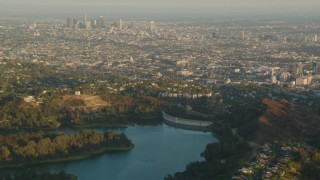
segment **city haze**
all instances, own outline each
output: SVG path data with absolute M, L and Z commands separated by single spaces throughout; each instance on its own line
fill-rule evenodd
M 4 0 L 0 0 L 0 15 L 4 16 L 9 15 L 53 15 L 57 16 L 61 15 L 71 15 L 85 12 L 93 14 L 114 15 L 121 15 L 125 14 L 138 15 L 152 15 L 159 16 L 178 15 L 226 15 L 224 16 L 242 14 L 247 15 L 258 14 L 262 15 L 285 14 L 314 14 L 318 13 L 317 8 L 320 4 L 320 1 L 312 0 L 301 1 L 295 0 L 282 0 L 278 1 L 274 0 L 270 1 L 254 0 L 200 0 L 196 1 L 186 0 L 165 0 L 161 1 L 149 0 L 138 0 L 132 1 L 128 0 L 108 1 L 97 0 L 87 1 L 81 0 L 77 1 L 71 0 L 58 0 L 54 1 L 42 0 L 14 0 L 8 1 Z

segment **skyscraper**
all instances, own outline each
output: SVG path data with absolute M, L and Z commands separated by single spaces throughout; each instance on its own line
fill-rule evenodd
M 275 74 L 273 67 L 271 70 L 271 84 L 276 84 L 277 82 L 277 78 Z
M 97 24 L 98 26 L 97 21 L 96 19 L 92 19 L 91 22 L 91 27 L 93 28 L 97 28 Z
M 92 29 L 92 23 L 91 25 L 92 22 L 91 21 L 87 21 L 86 24 L 85 29 L 89 29 L 88 30 Z
M 314 42 L 317 42 L 317 35 L 315 35 L 314 38 Z
M 100 28 L 104 28 L 105 26 L 105 20 L 103 16 L 100 16 L 98 22 L 98 27 Z
M 277 82 L 277 77 L 274 75 L 272 75 L 271 78 L 271 84 L 276 84 Z
M 37 25 L 35 21 L 29 25 L 29 29 L 32 29 L 33 30 L 37 28 Z
M 312 69 L 314 74 L 317 74 L 318 72 L 318 66 L 316 61 L 313 61 L 312 64 Z
M 149 26 L 149 30 L 152 32 L 155 32 L 156 30 L 155 22 L 153 21 L 151 21 Z
M 76 28 L 77 26 L 77 19 L 73 17 L 68 17 L 67 20 L 67 28 Z
M 122 30 L 123 28 L 123 23 L 121 18 L 119 21 L 119 29 Z
M 243 30 L 241 36 L 242 40 L 245 40 L 245 32 Z
M 88 20 L 86 13 L 83 20 L 83 24 L 86 28 Z
M 85 13 L 84 17 L 83 21 L 85 22 L 83 23 L 86 23 L 88 19 L 87 20 L 87 15 Z
M 37 28 L 37 24 L 34 20 L 33 25 L 33 27 L 36 29 Z
M 302 63 L 300 63 L 296 65 L 296 72 L 295 73 L 296 77 L 303 77 L 304 68 L 304 64 Z
M 75 18 L 73 18 L 73 27 L 71 28 L 78 28 L 78 26 L 77 19 Z
M 73 25 L 74 21 L 72 17 L 68 17 L 67 20 L 67 28 L 73 28 Z

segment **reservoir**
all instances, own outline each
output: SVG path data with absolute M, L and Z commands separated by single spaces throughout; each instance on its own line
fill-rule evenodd
M 207 144 L 213 142 L 217 141 L 211 133 L 205 132 L 195 131 L 180 129 L 161 124 L 156 126 L 142 126 L 138 125 L 129 127 L 125 129 L 113 129 L 119 132 L 123 132 L 131 139 L 135 146 L 131 151 L 116 153 L 107 153 L 83 160 L 52 164 L 46 164 L 34 166 L 31 168 L 37 172 L 52 172 L 56 173 L 62 170 L 77 176 L 79 180 L 104 180 L 108 179 L 117 180 L 158 180 L 162 179 L 169 174 L 184 170 L 187 164 L 194 161 L 201 161 L 205 159 L 199 156 L 204 151 Z M 103 132 L 109 129 L 101 129 Z

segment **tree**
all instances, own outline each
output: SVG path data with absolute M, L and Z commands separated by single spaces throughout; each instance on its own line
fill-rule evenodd
M 304 148 L 300 148 L 299 151 L 299 159 L 303 164 L 307 161 L 308 157 L 308 153 Z
M 14 150 L 15 154 L 18 156 L 25 158 L 31 158 L 38 157 L 38 155 L 35 149 L 35 148 L 30 145 L 26 145 L 28 146 L 20 147 Z
M 49 138 L 45 138 L 38 141 L 40 142 L 37 143 L 37 147 L 36 148 L 38 153 L 40 157 L 44 157 L 48 155 L 49 155 L 51 144 L 51 140 Z
M 0 159 L 5 161 L 9 161 L 10 159 L 10 155 L 11 153 L 9 149 L 7 149 L 9 148 L 5 146 L 1 146 L 0 151 Z
M 59 135 L 61 136 L 57 136 L 53 141 L 53 142 L 55 145 L 58 151 L 63 152 L 65 154 L 69 153 L 68 152 L 69 143 L 70 141 L 68 136 L 66 135 Z
M 307 164 L 304 164 L 302 168 L 301 173 L 303 175 L 304 179 L 319 179 L 320 177 L 320 167 L 319 167 L 314 164 L 310 163 L 305 163 Z
M 117 134 L 115 131 L 109 131 L 111 132 L 106 132 L 105 135 L 107 139 L 107 140 L 112 141 Z
M 314 159 L 316 163 L 320 165 L 320 152 L 316 152 L 314 156 Z

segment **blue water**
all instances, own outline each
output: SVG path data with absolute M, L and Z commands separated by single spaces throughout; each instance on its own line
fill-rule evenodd
M 39 172 L 59 172 L 63 170 L 68 173 L 78 176 L 78 180 L 158 180 L 162 179 L 170 173 L 172 174 L 178 171 L 183 171 L 188 163 L 194 161 L 200 161 L 204 159 L 199 155 L 205 148 L 206 144 L 217 141 L 212 135 L 211 133 L 199 132 L 174 128 L 163 124 L 164 125 L 152 126 L 133 126 L 126 129 L 117 129 L 117 131 L 125 133 L 132 141 L 135 145 L 134 149 L 128 152 L 114 153 L 108 153 L 84 160 L 64 163 L 50 164 L 32 167 L 33 169 Z

